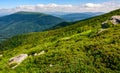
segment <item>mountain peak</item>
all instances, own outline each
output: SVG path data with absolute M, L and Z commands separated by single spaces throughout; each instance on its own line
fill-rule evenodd
M 43 13 L 37 12 L 30 12 L 24 11 L 20 11 L 15 13 L 16 14 L 37 14 L 48 15 Z

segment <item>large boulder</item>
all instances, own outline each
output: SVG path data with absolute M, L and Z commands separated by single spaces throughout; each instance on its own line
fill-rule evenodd
M 120 23 L 120 15 L 114 15 L 116 16 L 112 16 L 110 19 L 111 22 L 115 25 Z
M 108 28 L 114 25 L 120 24 L 120 15 L 114 15 L 116 16 L 112 16 L 109 20 L 104 21 L 101 25 L 102 28 Z
M 28 57 L 28 55 L 26 54 L 20 54 L 20 55 L 13 57 L 9 60 L 9 65 L 13 68 L 17 67 L 20 63 Z

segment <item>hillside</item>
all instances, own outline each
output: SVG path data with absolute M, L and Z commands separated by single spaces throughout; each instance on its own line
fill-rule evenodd
M 10 37 L 14 35 L 26 33 L 32 32 L 36 32 L 40 31 L 45 30 L 54 26 L 62 22 L 64 22 L 64 20 L 60 18 L 45 14 L 41 13 L 33 12 L 26 12 L 20 11 L 22 12 L 19 12 L 9 15 L 2 17 L 0 17 L 0 33 L 1 35 Z
M 120 71 L 120 39 L 120 24 L 117 25 L 109 24 L 113 26 L 111 26 L 104 28 L 101 25 L 104 21 L 109 20 L 112 16 L 116 15 L 120 15 L 120 9 L 119 9 L 103 15 L 95 17 L 82 21 L 77 22 L 74 24 L 63 28 L 42 32 L 25 34 L 12 37 L 12 38 L 0 44 L 0 56 L 1 54 L 0 61 L 0 71 L 3 73 L 7 73 L 9 70 L 9 73 L 36 73 L 59 73 L 57 72 L 66 73 L 115 73 L 119 73 Z M 28 58 L 26 59 L 19 65 L 16 68 L 12 69 L 11 68 L 17 64 L 15 62 L 11 65 L 7 64 L 9 63 L 9 59 L 15 56 L 21 54 L 28 54 Z M 37 53 L 41 55 L 36 55 Z
M 103 14 L 105 13 L 99 12 L 94 12 L 96 13 L 89 12 L 85 12 L 83 13 L 71 13 L 59 16 L 60 17 L 65 20 L 71 22 L 75 22 L 76 21 L 85 19 L 89 18 Z
M 57 25 L 52 27 L 52 28 L 46 30 L 44 31 L 51 30 L 62 28 L 73 24 L 75 22 L 64 22 L 57 24 Z

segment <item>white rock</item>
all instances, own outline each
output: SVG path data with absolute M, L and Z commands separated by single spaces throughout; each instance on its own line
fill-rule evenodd
M 35 53 L 34 56 L 37 56 L 39 54 Z
M 100 29 L 98 32 L 98 34 L 104 31 L 109 30 L 107 29 Z
M 68 40 L 72 37 L 64 37 L 66 38 L 61 38 L 61 40 Z
M 4 56 L 2 55 L 1 53 L 0 57 Z
M 114 24 L 119 24 L 120 22 L 120 15 L 115 15 L 114 17 L 113 15 L 110 19 L 110 21 Z
M 113 19 L 119 19 L 120 21 L 120 15 L 116 15 L 114 16 L 110 17 Z
M 53 67 L 53 65 L 51 64 L 48 66 Z
M 11 68 L 13 68 L 17 67 L 20 63 L 28 57 L 28 55 L 26 54 L 20 54 L 20 55 L 13 57 L 9 60 L 9 65 L 16 63 L 17 64 L 13 67 Z
M 11 68 L 14 69 L 20 64 L 18 64 L 14 66 Z
M 39 53 L 37 54 L 39 55 L 45 54 L 45 51 L 43 51 Z

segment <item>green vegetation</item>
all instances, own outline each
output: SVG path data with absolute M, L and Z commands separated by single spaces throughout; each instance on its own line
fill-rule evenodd
M 103 30 L 105 27 L 105 29 L 111 27 L 113 27 L 115 25 L 111 23 L 113 22 L 107 21 L 106 23 L 102 24 L 101 28 L 102 26 Z
M 85 20 L 77 22 L 76 22 L 72 25 L 63 28 L 52 30 L 42 32 L 19 35 L 15 36 L 8 40 L 1 43 L 0 46 L 0 54 L 4 55 L 0 58 L 0 72 L 3 73 L 8 73 L 6 72 L 13 73 L 61 73 L 120 73 L 120 39 L 120 25 L 115 25 L 110 27 L 103 31 L 101 31 L 101 23 L 109 19 L 111 16 L 116 15 L 120 15 L 120 9 L 119 9 L 103 15 L 95 17 Z M 14 69 L 12 69 L 8 66 L 8 62 L 11 57 L 21 54 L 22 53 L 26 53 L 30 56 L 27 59 L 22 62 L 19 66 Z M 43 54 L 39 56 L 32 56 L 36 53 L 42 52 L 40 51 L 45 51 L 45 54 Z

